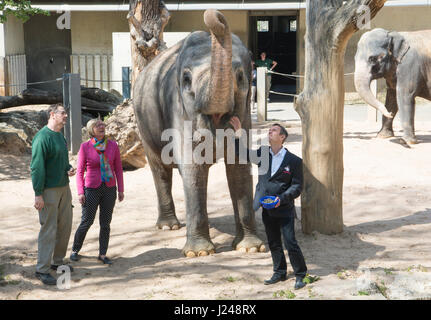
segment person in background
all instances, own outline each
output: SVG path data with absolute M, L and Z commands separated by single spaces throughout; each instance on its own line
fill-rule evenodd
M 100 119 L 92 119 L 87 124 L 88 133 L 91 137 L 89 141 L 82 143 L 78 154 L 77 169 L 77 185 L 79 201 L 82 206 L 82 217 L 81 222 L 75 234 L 70 260 L 77 262 L 80 258 L 78 254 L 81 249 L 87 233 L 94 221 L 97 209 L 100 208 L 99 217 L 100 224 L 99 243 L 99 252 L 98 259 L 105 264 L 112 264 L 112 260 L 106 256 L 109 242 L 110 232 L 110 225 L 112 218 L 113 211 L 117 197 L 117 184 L 118 186 L 118 198 L 120 202 L 124 200 L 124 193 L 123 174 L 121 158 L 119 148 L 116 142 L 105 137 L 105 123 Z
M 271 71 L 276 67 L 278 63 L 275 61 L 271 59 L 267 58 L 267 56 L 266 52 L 261 52 L 260 57 L 261 58 L 255 61 L 256 67 L 265 67 L 268 69 L 267 70 Z M 272 78 L 271 74 L 267 74 L 266 81 L 266 98 L 269 102 L 269 93 L 271 86 L 272 82 Z
M 72 212 L 72 198 L 69 183 L 69 177 L 75 175 L 75 171 L 69 163 L 67 143 L 61 131 L 66 123 L 68 116 L 62 104 L 54 104 L 48 108 L 48 124 L 41 129 L 35 136 L 32 142 L 31 176 L 33 188 L 35 193 L 35 202 L 34 207 L 39 211 L 39 221 L 41 226 L 38 238 L 38 255 L 35 276 L 47 285 L 56 285 L 57 281 L 50 273 L 50 269 L 56 270 L 60 265 L 64 265 L 63 260 L 66 254 L 71 231 L 73 213 Z M 73 272 L 73 268 L 68 264 L 69 271 Z

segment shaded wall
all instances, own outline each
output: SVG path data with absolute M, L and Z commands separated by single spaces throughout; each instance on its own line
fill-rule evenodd
M 164 31 L 173 32 L 183 32 L 204 31 L 208 31 L 208 29 L 204 23 L 203 17 L 204 11 L 187 11 L 181 12 L 175 11 L 170 13 L 171 17 Z M 248 21 L 248 11 L 221 11 L 227 20 L 228 21 L 231 32 L 237 35 L 242 41 L 247 48 L 248 45 L 248 34 L 249 30 Z
M 27 82 L 34 82 L 53 80 L 62 77 L 63 74 L 70 72 L 71 36 L 71 31 L 67 29 L 57 29 L 57 19 L 62 14 L 51 13 L 51 16 L 35 16 L 30 18 L 24 25 L 24 31 L 25 51 L 27 62 Z M 50 90 L 62 90 L 61 83 L 58 82 L 32 86 L 35 88 Z

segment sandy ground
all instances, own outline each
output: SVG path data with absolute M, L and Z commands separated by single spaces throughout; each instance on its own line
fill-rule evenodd
M 287 281 L 270 286 L 263 285 L 263 280 L 272 275 L 272 260 L 269 252 L 245 254 L 230 250 L 235 231 L 233 214 L 223 164 L 216 164 L 211 168 L 208 189 L 208 204 L 210 235 L 217 248 L 217 253 L 208 257 L 186 258 L 180 253 L 186 238 L 184 201 L 181 178 L 175 170 L 173 193 L 178 217 L 183 225 L 179 231 L 156 231 L 157 208 L 156 195 L 150 169 L 145 168 L 125 173 L 125 201 L 116 205 L 111 226 L 111 239 L 108 254 L 114 261 L 113 266 L 106 266 L 97 261 L 99 228 L 97 220 L 89 232 L 81 252 L 83 260 L 71 264 L 76 268 L 71 278 L 71 288 L 67 290 L 44 286 L 34 276 L 37 255 L 38 215 L 33 206 L 34 197 L 29 176 L 29 157 L 0 156 L 0 299 L 290 299 L 431 299 L 431 165 L 431 122 L 416 122 L 416 133 L 423 142 L 408 149 L 390 140 L 374 139 L 379 126 L 358 122 L 346 122 L 344 130 L 344 193 L 343 197 L 344 232 L 338 235 L 329 236 L 316 233 L 307 236 L 301 232 L 300 220 L 296 222 L 297 238 L 305 257 L 310 275 L 318 276 L 319 280 L 298 291 L 293 291 L 294 279 L 292 275 Z M 301 155 L 301 130 L 299 121 L 284 122 L 289 128 L 289 140 L 287 147 L 296 154 Z M 74 216 L 67 260 L 81 214 L 76 192 L 76 181 L 72 178 L 71 187 L 73 194 Z M 266 241 L 260 212 L 256 212 L 258 234 Z M 396 126 L 396 135 L 400 135 L 400 127 Z M 255 125 L 264 129 L 267 125 Z M 301 201 L 296 201 L 299 210 Z

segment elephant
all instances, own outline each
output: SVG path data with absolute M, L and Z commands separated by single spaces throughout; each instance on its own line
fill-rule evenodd
M 355 68 L 354 79 L 356 90 L 368 104 L 382 112 L 382 126 L 377 137 L 384 138 L 393 137 L 393 118 L 399 110 L 403 133 L 402 139 L 408 144 L 418 143 L 414 129 L 415 97 L 421 97 L 431 101 L 431 30 L 425 30 L 410 32 L 403 32 L 389 31 L 377 28 L 363 34 L 360 39 L 355 57 Z M 371 81 L 382 77 L 386 79 L 387 91 L 385 106 L 371 93 L 370 86 Z
M 175 212 L 175 207 L 171 192 L 173 169 L 177 168 L 182 178 L 185 198 L 187 238 L 181 253 L 188 257 L 202 256 L 215 253 L 215 247 L 210 238 L 209 231 L 207 207 L 207 188 L 209 167 L 218 160 L 214 158 L 212 163 L 190 163 L 182 159 L 179 151 L 183 148 L 187 133 L 184 125 L 190 123 L 194 132 L 199 129 L 208 130 L 214 138 L 218 130 L 232 129 L 229 121 L 233 115 L 238 116 L 247 132 L 251 128 L 250 103 L 252 66 L 250 53 L 237 36 L 231 33 L 225 17 L 218 10 L 206 10 L 204 14 L 204 22 L 211 32 L 201 31 L 194 31 L 177 44 L 163 51 L 148 64 L 137 77 L 133 90 L 133 102 L 137 125 L 145 149 L 158 197 L 158 217 L 156 225 L 160 229 L 178 229 L 180 225 Z M 264 252 L 266 247 L 258 236 L 252 202 L 253 198 L 251 165 L 240 163 L 237 157 L 233 164 L 226 160 L 226 146 L 224 152 L 227 180 L 233 206 L 236 234 L 232 244 L 234 249 L 244 252 Z M 173 128 L 182 138 L 166 142 L 162 137 L 165 131 Z M 170 144 L 177 144 L 170 154 L 175 161 L 168 163 L 163 159 L 163 150 Z M 191 146 L 196 149 L 196 142 Z M 216 148 L 215 142 L 211 147 Z

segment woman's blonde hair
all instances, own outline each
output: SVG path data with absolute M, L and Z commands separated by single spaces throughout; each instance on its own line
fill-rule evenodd
M 100 118 L 96 118 L 88 121 L 86 126 L 88 133 L 90 137 L 94 137 L 94 130 L 93 132 L 94 127 L 99 121 L 103 122 L 104 121 Z

